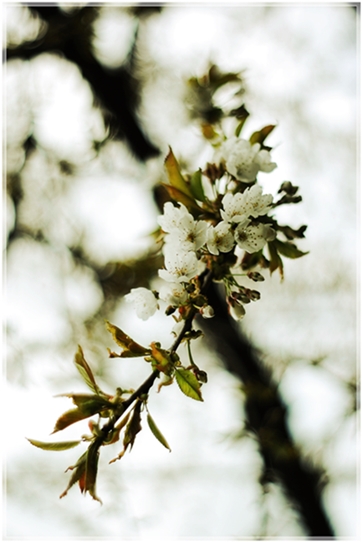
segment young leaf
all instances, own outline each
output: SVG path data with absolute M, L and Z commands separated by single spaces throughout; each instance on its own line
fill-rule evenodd
M 115 354 L 111 357 L 138 357 L 147 355 L 150 351 L 137 343 L 120 329 L 116 326 L 107 321 L 106 324 L 107 330 L 111 333 L 114 340 L 124 351 L 118 356 Z
M 258 143 L 262 146 L 264 142 L 268 135 L 273 131 L 276 126 L 277 125 L 268 125 L 263 128 L 259 131 L 254 132 L 251 136 L 250 139 L 250 143 L 253 144 Z
M 165 373 L 167 376 L 171 376 L 173 368 L 173 364 L 170 355 L 168 351 L 157 346 L 158 343 L 152 342 L 150 346 L 151 346 L 152 365 L 154 369 L 156 369 L 161 372 Z
M 80 374 L 87 385 L 91 390 L 97 394 L 103 394 L 97 384 L 95 380 L 92 372 L 84 357 L 83 351 L 81 347 L 82 346 L 78 346 L 78 350 L 75 355 L 74 362 Z
M 72 441 L 57 442 L 53 443 L 47 442 L 43 442 L 36 440 L 27 438 L 28 441 L 33 445 L 41 449 L 48 451 L 62 451 L 70 449 L 76 447 L 81 441 L 82 440 Z
M 53 434 L 66 428 L 69 426 L 90 416 L 91 414 L 87 415 L 81 412 L 80 409 L 76 408 L 68 411 L 63 414 L 57 421 L 55 425 L 54 429 L 52 433 Z
M 104 441 L 104 445 L 108 445 L 113 444 L 118 441 L 120 437 L 120 433 L 123 428 L 127 423 L 129 419 L 131 413 L 129 412 L 127 415 L 122 418 L 119 424 L 115 426 L 111 434 L 108 436 L 106 441 Z
M 191 176 L 190 183 L 191 190 L 195 198 L 200 201 L 204 202 L 206 198 L 205 197 L 204 190 L 202 184 L 202 174 L 201 169 L 199 169 Z
M 167 172 L 169 181 L 172 187 L 176 188 L 179 191 L 186 195 L 191 199 L 193 199 L 193 195 L 189 187 L 181 173 L 179 165 L 172 151 L 171 147 L 169 147 L 169 152 L 165 160 L 165 165 Z
M 195 375 L 190 371 L 185 369 L 180 368 L 175 370 L 175 374 L 176 380 L 182 392 L 186 395 L 194 399 L 199 401 L 203 401 L 200 388 L 200 384 L 197 379 Z
M 89 492 L 93 499 L 99 501 L 102 505 L 102 501 L 97 497 L 96 492 L 96 481 L 98 468 L 99 454 L 99 448 L 101 444 L 101 441 L 95 440 L 89 447 L 86 460 L 85 479 L 84 490 L 81 492 Z
M 88 451 L 88 449 L 78 460 L 74 466 L 70 466 L 67 470 L 74 470 L 65 491 L 61 494 L 59 498 L 62 498 L 67 495 L 69 489 L 78 481 L 82 492 L 82 487 L 84 487 L 84 480 L 86 468 L 86 462 Z
M 268 248 L 270 256 L 270 264 L 269 269 L 271 274 L 277 269 L 279 269 L 280 275 L 282 279 L 284 278 L 283 265 L 283 263 L 278 253 L 278 251 L 275 244 L 275 241 L 271 242 L 268 242 Z
M 238 126 L 235 130 L 235 134 L 238 138 L 244 125 L 249 115 L 249 111 L 248 113 L 243 103 L 240 107 L 235 109 L 230 112 L 230 116 L 235 116 L 239 122 Z
M 136 436 L 142 429 L 141 422 L 141 413 L 142 401 L 138 401 L 133 411 L 132 416 L 126 428 L 125 434 L 123 442 L 125 452 L 128 446 L 132 449 Z
M 98 410 L 103 410 L 107 408 L 114 408 L 114 404 L 107 399 L 106 397 L 102 397 L 98 395 L 90 394 L 76 394 L 71 393 L 67 394 L 61 394 L 57 396 L 72 398 L 74 404 L 79 407 L 82 411 L 87 412 L 88 410 L 93 411 L 96 407 Z
M 212 140 L 213 139 L 219 135 L 215 130 L 212 124 L 208 123 L 204 122 L 206 123 L 202 123 L 201 128 L 203 136 L 208 140 Z
M 53 433 L 64 429 L 70 425 L 77 422 L 108 409 L 114 409 L 115 405 L 99 396 L 95 395 L 77 394 L 65 394 L 65 396 L 71 397 L 74 403 L 79 407 L 65 412 L 57 421 Z
M 304 225 L 297 229 L 297 230 L 293 229 L 289 226 L 278 226 L 278 230 L 282 232 L 285 237 L 289 240 L 292 240 L 296 238 L 304 238 L 307 227 L 308 226 Z
M 173 200 L 183 204 L 189 209 L 194 209 L 201 212 L 202 210 L 195 201 L 194 197 L 191 193 L 191 197 L 179 189 L 171 185 L 163 184 L 169 195 Z
M 147 421 L 150 428 L 153 434 L 160 443 L 166 448 L 170 451 L 171 451 L 171 449 L 168 444 L 165 438 L 155 423 L 153 419 L 149 413 L 147 413 Z
M 141 421 L 141 408 L 143 404 L 142 400 L 138 400 L 132 412 L 132 416 L 127 424 L 123 440 L 123 449 L 118 455 L 108 463 L 112 463 L 122 458 L 127 449 L 129 445 L 131 450 L 135 441 L 136 435 L 142 430 Z M 126 421 L 128 421 L 129 417 L 129 413 L 128 415 Z M 122 427 L 126 424 L 122 423 Z
M 303 252 L 298 249 L 295 244 L 294 244 L 290 242 L 283 242 L 275 238 L 274 242 L 277 249 L 279 253 L 286 257 L 293 259 L 295 259 L 303 256 L 304 255 L 308 254 L 308 252 Z

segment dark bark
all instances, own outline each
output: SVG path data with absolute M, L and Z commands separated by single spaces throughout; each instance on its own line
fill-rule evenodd
M 294 506 L 299 512 L 301 521 L 310 537 L 334 538 L 333 528 L 323 507 L 321 498 L 322 480 L 323 475 L 322 471 L 303 460 L 302 455 L 294 443 L 287 424 L 287 410 L 270 372 L 264 365 L 258 352 L 242 333 L 239 325 L 229 316 L 225 301 L 219 293 L 214 283 L 208 293 L 208 298 L 215 311 L 215 318 L 202 321 L 202 326 L 210 344 L 215 350 L 228 371 L 234 375 L 242 382 L 245 395 L 245 412 L 247 429 L 255 435 L 265 467 L 263 477 L 265 481 L 279 480 Z
M 137 114 L 137 107 L 139 102 L 140 82 L 135 78 L 134 63 L 134 50 L 136 46 L 136 33 L 133 45 L 130 49 L 130 54 L 127 62 L 118 68 L 110 69 L 99 63 L 92 53 L 91 45 L 92 35 L 92 24 L 98 14 L 98 8 L 88 7 L 82 8 L 69 15 L 61 11 L 58 7 L 50 6 L 35 5 L 31 8 L 47 23 L 47 28 L 43 36 L 33 42 L 25 43 L 18 47 L 7 50 L 5 56 L 7 60 L 14 58 L 30 59 L 45 52 L 52 52 L 62 56 L 78 66 L 83 76 L 89 83 L 93 90 L 96 102 L 104 109 L 105 117 L 110 127 L 111 133 L 114 138 L 124 138 L 137 158 L 143 161 L 159 154 L 159 150 L 149 139 L 144 132 Z

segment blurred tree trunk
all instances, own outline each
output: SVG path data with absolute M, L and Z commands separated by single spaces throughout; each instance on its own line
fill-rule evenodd
M 321 501 L 321 493 L 323 472 L 304 461 L 290 434 L 287 423 L 287 409 L 270 372 L 262 362 L 257 351 L 242 332 L 240 326 L 229 316 L 225 302 L 214 283 L 208 293 L 208 298 L 215 311 L 214 318 L 205 320 L 200 318 L 201 323 L 211 347 L 215 349 L 226 369 L 242 382 L 245 399 L 246 429 L 256 437 L 264 464 L 264 472 L 261 483 L 279 481 L 290 499 L 292 504 L 298 511 L 302 522 L 310 537 L 334 537 L 333 531 Z

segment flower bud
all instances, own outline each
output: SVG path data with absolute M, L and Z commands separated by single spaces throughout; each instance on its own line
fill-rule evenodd
M 229 312 L 232 317 L 234 320 L 238 320 L 242 319 L 245 315 L 246 312 L 244 306 L 240 304 L 241 305 L 237 304 L 235 306 L 229 305 Z
M 247 273 L 248 278 L 256 282 L 261 282 L 265 280 L 265 278 L 259 272 L 251 271 Z
M 214 308 L 209 305 L 203 305 L 205 306 L 201 307 L 200 311 L 199 311 L 203 318 L 210 318 L 214 317 Z
M 253 301 L 259 300 L 261 296 L 260 292 L 256 290 L 249 290 L 249 298 Z

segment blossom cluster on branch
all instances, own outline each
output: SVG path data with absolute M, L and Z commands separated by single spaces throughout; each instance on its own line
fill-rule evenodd
M 98 385 L 80 346 L 75 356 L 75 366 L 92 393 L 66 394 L 77 407 L 64 413 L 55 424 L 54 433 L 65 429 L 76 422 L 97 416 L 97 420 L 89 419 L 90 433 L 79 440 L 50 443 L 29 439 L 32 444 L 44 450 L 64 450 L 85 442 L 89 446 L 75 465 L 68 468 L 73 471 L 68 485 L 61 497 L 77 482 L 82 492 L 88 492 L 95 499 L 99 500 L 95 491 L 100 447 L 120 442 L 122 436 L 123 448 L 114 460 L 119 459 L 133 447 L 137 435 L 142 429 L 142 416 L 146 416 L 148 425 L 153 434 L 165 448 L 170 449 L 169 445 L 150 414 L 148 405 L 149 393 L 156 380 L 160 379 L 158 389 L 176 382 L 183 393 L 194 400 L 203 401 L 202 387 L 207 381 L 207 374 L 194 361 L 190 344 L 203 334 L 193 326 L 197 317 L 212 318 L 215 312 L 208 299 L 208 288 L 213 281 L 223 286 L 229 314 L 237 321 L 244 317 L 248 303 L 259 300 L 261 296 L 254 284 L 264 280 L 264 272 L 278 270 L 283 278 L 283 257 L 298 258 L 306 254 L 297 248 L 294 240 L 304 237 L 306 225 L 295 229 L 288 225 L 280 225 L 276 217 L 278 206 L 299 203 L 298 188 L 289 181 L 283 181 L 276 195 L 265 193 L 258 181 L 258 174 L 273 172 L 277 166 L 272 160 L 272 148 L 264 143 L 274 129 L 275 125 L 268 125 L 248 136 L 241 134 L 249 114 L 244 105 L 225 113 L 214 104 L 214 93 L 222 86 L 240 81 L 238 74 L 222 74 L 213 66 L 203 80 L 191 79 L 190 84 L 194 96 L 200 93 L 208 97 L 209 105 L 202 98 L 196 103 L 203 104 L 199 114 L 203 136 L 211 147 L 213 159 L 195 171 L 187 172 L 182 169 L 171 147 L 165 159 L 167 182 L 163 184 L 169 196 L 157 221 L 159 228 L 156 249 L 162 252 L 164 264 L 158 271 L 157 289 L 133 288 L 124 298 L 134 306 L 139 319 L 146 320 L 163 307 L 166 317 L 175 319 L 173 344 L 165 349 L 157 340 L 146 346 L 141 345 L 114 324 L 107 322 L 107 328 L 122 352 L 109 352 L 109 358 L 142 358 L 152 368 L 149 376 L 137 389 L 123 390 L 120 386 L 111 394 L 103 392 Z M 223 128 L 223 119 L 227 116 L 236 120 L 234 131 L 229 135 Z M 177 351 L 181 343 L 187 344 L 188 363 L 183 363 Z
M 125 297 L 134 307 L 139 318 L 146 320 L 159 309 L 159 299 L 168 303 L 167 314 L 178 312 L 178 320 L 183 318 L 191 307 L 197 307 L 200 314 L 205 318 L 212 317 L 213 309 L 207 302 L 207 298 L 199 295 L 201 284 L 198 278 L 206 271 L 212 273 L 213 279 L 224 283 L 229 311 L 233 319 L 240 320 L 245 314 L 244 305 L 260 298 L 260 293 L 240 285 L 236 277 L 243 275 L 255 281 L 265 280 L 259 271 L 244 272 L 257 267 L 270 267 L 270 263 L 262 252 L 267 244 L 272 254 L 279 252 L 290 257 L 298 257 L 304 254 L 289 241 L 276 238 L 279 227 L 272 212 L 280 202 L 275 203 L 272 194 L 264 194 L 256 176 L 259 171 L 272 172 L 277 166 L 271 159 L 270 152 L 258 142 L 252 143 L 248 140 L 233 136 L 223 142 L 215 152 L 216 161 L 188 176 L 183 175 L 171 148 L 165 160 L 169 183 L 166 187 L 173 199 L 164 204 L 163 214 L 158 217 L 165 266 L 158 273 L 163 282 L 158 291 L 141 287 L 133 289 Z M 282 261 L 274 259 L 271 271 L 279 267 L 282 274 Z M 260 140 L 264 142 L 264 134 L 272 132 L 270 126 L 260 133 Z M 213 198 L 205 196 L 207 187 Z M 252 254 L 252 265 L 248 262 Z M 279 192 L 285 191 L 282 186 Z M 223 272 L 218 271 L 221 265 Z

